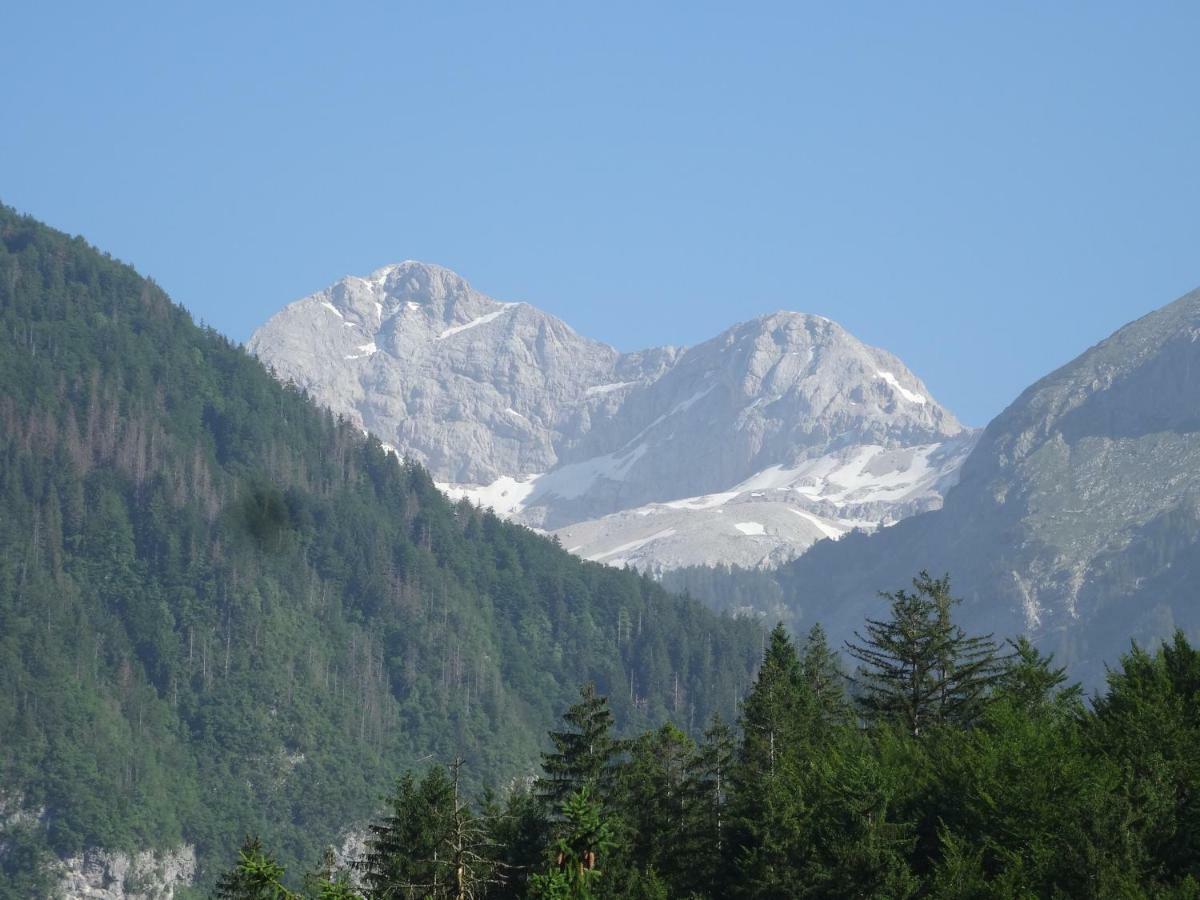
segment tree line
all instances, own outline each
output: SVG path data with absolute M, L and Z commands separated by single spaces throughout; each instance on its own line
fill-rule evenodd
M 886 594 L 888 615 L 869 621 L 844 649 L 856 668 L 848 673 L 818 625 L 797 645 L 781 625 L 773 630 L 735 728 L 715 716 L 699 742 L 670 724 L 626 740 L 616 738 L 607 700 L 588 684 L 549 737 L 539 776 L 466 800 L 461 787 L 461 762 L 404 774 L 386 800 L 386 813 L 369 828 L 363 853 L 337 864 L 331 857 L 294 887 L 263 845 L 249 839 L 216 890 L 222 900 L 392 898 L 499 898 L 1090 897 L 1196 898 L 1200 891 L 1200 655 L 1180 633 L 1152 653 L 1134 645 L 1109 674 L 1106 691 L 1091 698 L 1024 638 L 1001 646 L 989 635 L 968 635 L 954 623 L 949 580 L 921 573 L 909 588 Z

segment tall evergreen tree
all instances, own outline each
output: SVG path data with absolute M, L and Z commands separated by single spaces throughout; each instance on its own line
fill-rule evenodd
M 591 785 L 603 798 L 609 790 L 612 771 L 612 764 L 620 749 L 620 745 L 613 735 L 613 718 L 606 697 L 597 694 L 594 684 L 589 682 L 581 688 L 579 701 L 568 709 L 562 718 L 569 728 L 549 733 L 554 750 L 543 754 L 544 775 L 538 782 L 539 793 L 547 801 L 556 806 L 585 786 Z
M 845 722 L 849 712 L 846 697 L 846 678 L 837 656 L 829 645 L 824 629 L 818 622 L 808 631 L 800 659 L 801 672 L 815 708 L 814 712 L 821 725 L 830 726 Z
M 704 739 L 689 764 L 687 783 L 689 795 L 681 844 L 677 851 L 687 862 L 679 893 L 683 896 L 719 897 L 729 870 L 730 847 L 729 798 L 731 790 L 730 779 L 736 756 L 736 741 L 734 730 L 716 715 L 705 732 Z
M 741 721 L 743 736 L 739 754 L 740 767 L 748 774 L 760 775 L 774 773 L 783 755 L 797 744 L 806 710 L 805 676 L 793 642 L 782 624 L 778 624 L 772 631 L 753 687 L 743 703 Z
M 797 896 L 797 864 L 808 845 L 810 811 L 804 782 L 810 746 L 809 736 L 815 708 L 800 658 L 782 623 L 772 631 L 757 678 L 742 707 L 742 739 L 733 773 L 732 824 L 729 857 L 734 877 L 730 893 L 744 897 L 781 898 Z
M 453 896 L 449 893 L 457 879 L 449 844 L 455 827 L 456 798 L 454 781 L 442 766 L 433 766 L 421 781 L 408 771 L 402 776 L 389 800 L 389 813 L 383 820 L 370 826 L 366 857 L 359 863 L 368 898 L 415 900 L 419 898 Z
M 687 865 L 681 854 L 689 809 L 693 796 L 689 780 L 689 768 L 695 755 L 695 744 L 674 725 L 669 724 L 628 743 L 629 758 L 617 769 L 615 794 L 612 805 L 620 824 L 617 837 L 623 862 L 642 876 L 653 870 L 666 884 L 679 885 Z
M 1003 678 L 1002 664 L 991 636 L 969 636 L 951 621 L 951 607 L 958 602 L 950 593 L 949 575 L 936 580 L 923 570 L 913 581 L 913 589 L 880 594 L 890 603 L 891 618 L 885 620 L 867 619 L 865 636 L 856 631 L 857 642 L 847 642 L 847 652 L 861 663 L 858 680 L 863 690 L 859 700 L 870 718 L 897 721 L 914 737 L 937 722 L 969 723 L 980 713 L 989 689 Z

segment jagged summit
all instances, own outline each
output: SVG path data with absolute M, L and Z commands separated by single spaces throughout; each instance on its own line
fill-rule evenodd
M 448 268 L 408 261 L 380 268 L 363 279 L 351 276 L 282 310 L 255 333 L 248 346 L 280 374 L 305 386 L 324 402 L 430 468 L 450 488 L 537 527 L 557 531 L 582 554 L 653 567 L 711 560 L 755 564 L 789 557 L 821 537 L 837 536 L 854 527 L 873 528 L 938 504 L 972 437 L 933 397 L 924 384 L 890 353 L 864 344 L 831 319 L 782 310 L 737 324 L 694 348 L 661 347 L 626 354 L 576 333 L 562 321 L 528 304 L 505 303 L 486 296 Z M 734 496 L 758 505 L 741 510 L 741 529 L 720 524 Z

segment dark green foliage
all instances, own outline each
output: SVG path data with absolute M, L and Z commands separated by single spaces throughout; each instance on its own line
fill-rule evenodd
M 890 602 L 891 616 L 888 620 L 867 619 L 865 637 L 855 632 L 860 643 L 847 643 L 848 653 L 862 664 L 859 680 L 862 690 L 859 700 L 869 717 L 897 722 L 915 737 L 934 724 L 943 722 L 968 723 L 979 715 L 990 688 L 1002 677 L 996 647 L 990 636 L 969 636 L 951 621 L 951 607 L 959 601 L 951 597 L 948 576 L 936 580 L 923 571 L 913 581 L 913 591 L 900 590 L 880 595 Z
M 362 863 L 362 880 L 370 896 L 385 896 L 389 894 L 404 898 L 418 898 L 436 894 L 453 880 L 449 857 L 446 851 L 454 813 L 454 786 L 443 767 L 430 768 L 427 776 L 419 781 L 409 772 L 401 778 L 388 802 L 390 813 L 384 820 L 371 826 L 366 855 Z
M 539 792 L 553 804 L 561 803 L 584 787 L 608 791 L 611 772 L 611 765 L 620 748 L 612 733 L 613 719 L 606 697 L 598 696 L 594 684 L 589 682 L 580 690 L 580 699 L 562 715 L 568 729 L 549 733 L 554 750 L 543 754 L 542 765 L 544 774 L 538 783 Z
M 45 816 L 24 836 L 0 837 L 5 882 L 18 884 L 40 853 L 72 854 L 92 846 L 130 850 L 196 844 L 205 888 L 246 832 L 259 833 L 291 873 L 302 872 L 346 828 L 375 814 L 381 786 L 422 757 L 465 758 L 474 785 L 533 771 L 544 734 L 583 681 L 610 692 L 614 728 L 628 734 L 671 720 L 683 726 L 724 710 L 749 682 L 757 654 L 757 630 L 669 595 L 647 577 L 577 560 L 549 541 L 466 504 L 450 504 L 420 467 L 403 464 L 356 428 L 316 408 L 298 389 L 282 386 L 239 347 L 195 323 L 155 285 L 84 244 L 0 207 L 0 799 Z
M 603 798 L 585 786 L 558 809 L 521 790 L 511 793 L 505 815 L 494 797 L 482 806 L 499 859 L 523 859 L 524 875 L 482 885 L 477 897 L 715 898 L 1010 898 L 1198 898 L 1195 801 L 1200 785 L 1195 759 L 1200 717 L 1200 655 L 1180 636 L 1153 655 L 1135 648 L 1111 675 L 1109 689 L 1090 712 L 1051 661 L 1021 641 L 971 720 L 945 717 L 916 734 L 890 718 L 857 723 L 843 700 L 820 701 L 832 663 L 817 631 L 800 651 L 777 629 L 765 653 L 759 678 L 745 701 L 741 741 L 717 721 L 700 747 L 669 724 L 628 742 L 611 765 L 613 789 Z M 766 727 L 783 736 L 773 758 L 763 750 Z M 426 808 L 415 790 L 407 816 Z M 393 895 L 404 896 L 401 881 L 390 882 Z
M 494 849 L 496 864 L 496 882 L 488 893 L 489 897 L 504 900 L 526 896 L 531 876 L 541 871 L 545 862 L 545 847 L 549 844 L 551 832 L 551 814 L 539 796 L 519 782 L 509 792 L 502 804 L 491 791 L 485 793 L 482 804 L 483 817 L 490 825 L 490 842 Z
M 261 843 L 257 838 L 248 838 L 240 849 L 237 866 L 218 880 L 215 893 L 216 900 L 291 900 L 295 896 L 282 885 L 285 868 L 276 862 L 272 856 L 263 850 Z
M 1185 875 L 1200 880 L 1200 673 L 1200 652 L 1190 646 L 1180 631 L 1152 657 L 1135 645 L 1118 670 L 1110 671 L 1108 694 L 1095 700 L 1095 716 L 1088 721 L 1087 737 L 1092 746 L 1109 756 L 1122 769 L 1126 777 L 1133 832 L 1149 852 L 1148 874 L 1168 882 Z
M 614 844 L 611 825 L 606 819 L 602 805 L 595 796 L 591 785 L 586 785 L 567 797 L 561 807 L 561 822 L 551 849 L 549 872 L 532 879 L 530 895 L 534 897 L 577 900 L 588 900 L 596 895 L 597 883 L 603 874 L 602 864 L 606 853 Z
M 487 886 L 497 880 L 497 863 L 491 855 L 491 841 L 484 823 L 469 807 L 461 793 L 461 760 L 450 771 L 435 765 L 419 783 L 410 773 L 402 777 L 389 801 L 390 813 L 384 820 L 371 826 L 366 855 L 359 865 L 364 893 L 367 898 L 405 898 L 409 900 L 482 896 Z

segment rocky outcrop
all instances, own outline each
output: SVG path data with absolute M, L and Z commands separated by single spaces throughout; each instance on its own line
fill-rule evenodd
M 178 889 L 191 884 L 196 872 L 196 858 L 193 846 L 186 845 L 175 850 L 159 852 L 145 850 L 132 855 L 114 851 L 92 850 L 63 861 L 56 894 L 60 900 L 173 900 Z

